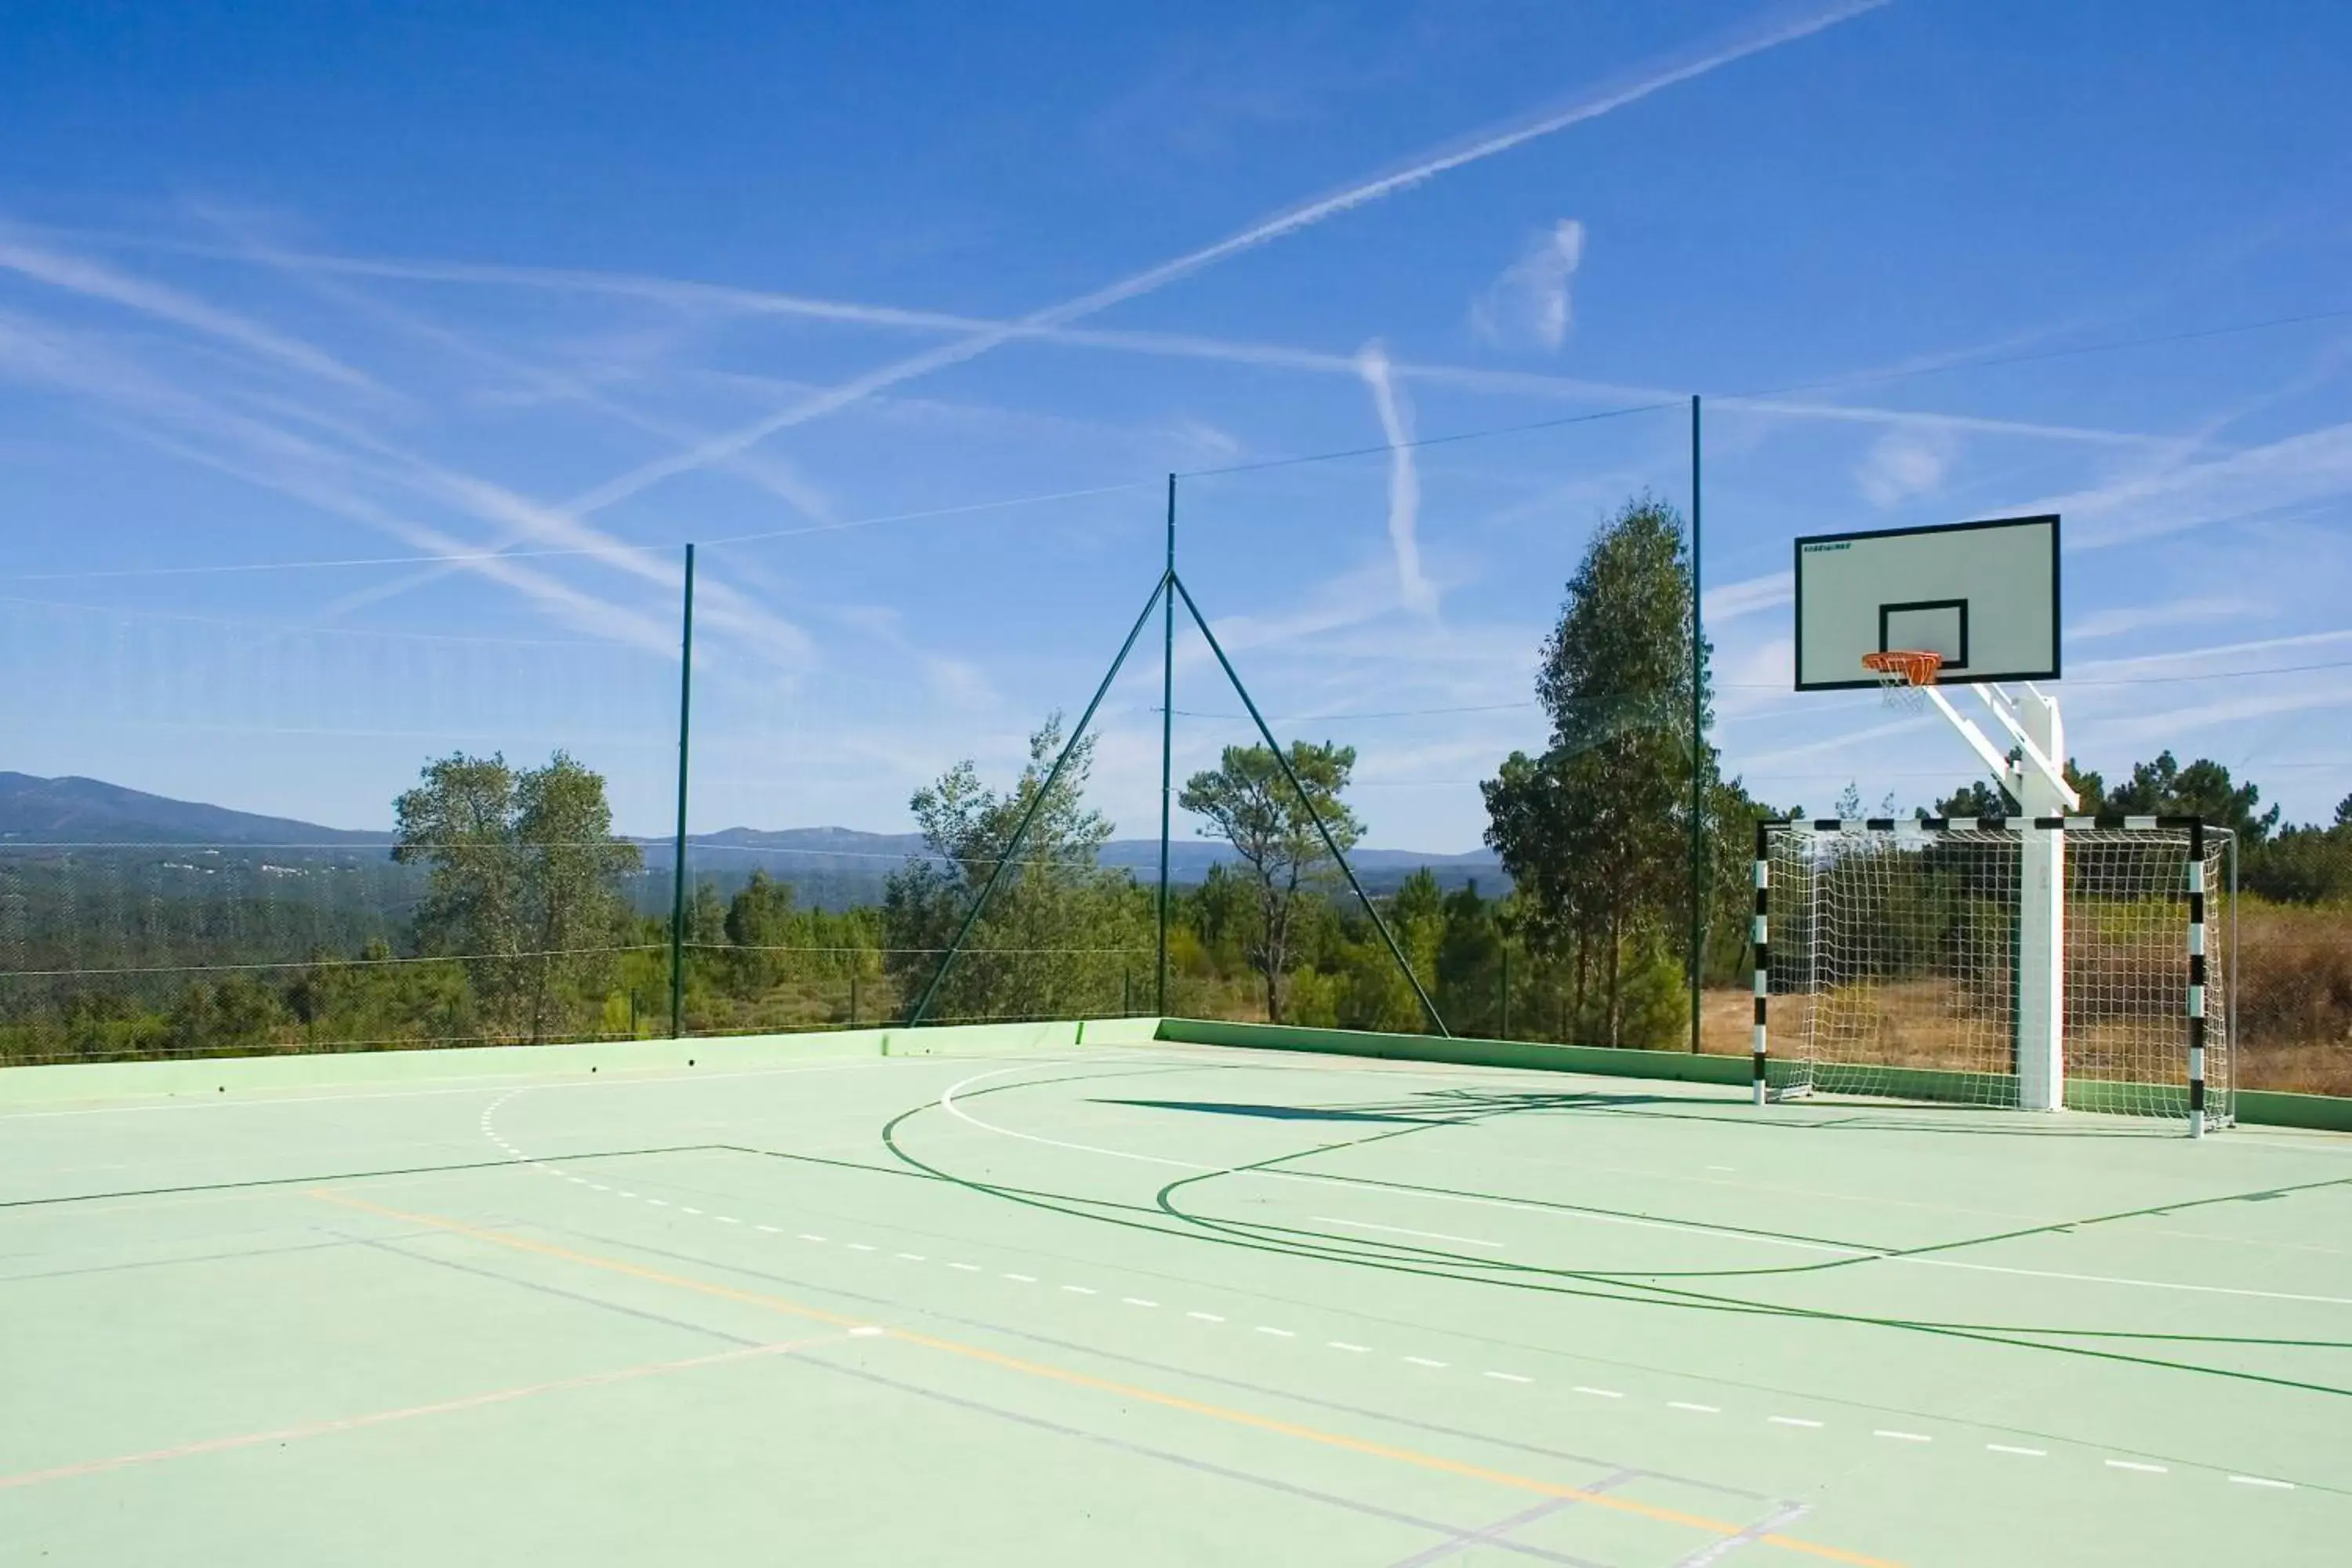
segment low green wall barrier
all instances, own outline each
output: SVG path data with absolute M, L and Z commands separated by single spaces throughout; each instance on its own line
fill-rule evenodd
M 1172 1018 L 1160 1019 L 1158 1038 L 1172 1042 L 1276 1049 L 1517 1068 L 1671 1079 L 1727 1085 L 1747 1085 L 1751 1070 L 1748 1058 L 1660 1051 L 1339 1030 L 1295 1026 Z
M 1171 1017 L 1159 1020 L 1157 1038 L 1175 1042 L 1706 1083 L 1745 1088 L 1752 1079 L 1749 1058 L 1672 1051 L 1570 1046 Z M 1921 1068 L 1830 1069 L 1817 1075 L 1818 1086 L 1827 1092 L 1862 1092 L 1932 1101 L 1985 1103 L 1993 1085 L 1980 1075 Z M 2352 1099 L 2242 1089 L 2236 1096 L 2238 1120 L 2243 1123 L 2352 1132 Z M 2068 1108 L 2085 1110 L 2145 1110 L 2152 1086 L 2077 1079 L 2067 1087 Z M 2186 1116 L 2186 1090 L 2169 1089 L 2180 1101 L 2179 1113 Z

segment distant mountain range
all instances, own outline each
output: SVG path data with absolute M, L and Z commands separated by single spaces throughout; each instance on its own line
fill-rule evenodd
M 0 771 L 0 844 L 133 850 L 178 847 L 265 850 L 274 863 L 386 849 L 393 840 L 389 832 L 342 829 L 164 797 L 85 777 L 47 778 Z M 731 888 L 756 868 L 802 886 L 814 900 L 834 907 L 877 899 L 887 873 L 924 849 L 919 835 L 873 833 L 838 826 L 772 830 L 736 827 L 688 837 L 693 870 Z M 1507 884 L 1492 853 L 1432 854 L 1367 847 L 1353 852 L 1351 861 L 1371 891 L 1390 890 L 1413 869 L 1427 866 L 1449 889 L 1475 878 L 1496 893 Z M 1193 883 L 1232 852 L 1221 844 L 1175 840 L 1171 846 L 1171 879 Z M 1100 858 L 1105 866 L 1130 868 L 1146 880 L 1157 871 L 1159 847 L 1157 839 L 1111 840 Z M 670 866 L 670 840 L 640 838 L 649 868 Z

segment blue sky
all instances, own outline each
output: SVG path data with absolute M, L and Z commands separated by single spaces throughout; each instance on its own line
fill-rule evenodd
M 1823 809 L 1846 784 L 1907 807 L 1971 773 L 1957 740 L 1866 695 L 1790 692 L 1789 541 L 1795 534 L 2057 510 L 2067 519 L 2065 702 L 2073 752 L 2110 774 L 2162 747 L 2220 758 L 2307 819 L 2351 789 L 2352 353 L 2352 16 L 2324 7 L 1811 4 L 767 7 L 53 7 L 13 11 L 0 76 L 0 765 L 370 826 L 427 755 L 457 746 L 535 759 L 562 743 L 609 774 L 624 827 L 666 828 L 674 765 L 678 545 L 701 541 L 693 825 L 905 826 L 907 793 L 962 755 L 1002 778 L 1045 710 L 1079 708 L 1158 571 L 1166 472 L 1182 470 L 1180 564 L 1280 729 L 1354 742 L 1370 843 L 1468 849 L 1483 826 L 1475 782 L 1544 730 L 1528 698 L 1536 649 L 1594 524 L 1633 492 L 1687 499 L 1687 395 L 1706 397 L 1706 566 L 1726 761 L 1765 799 Z M 1095 787 L 1124 834 L 1154 827 L 1159 656 L 1147 643 L 1106 705 Z M 1178 650 L 1180 770 L 1249 735 L 1200 647 Z M 1402 450 L 1400 440 L 1544 426 Z

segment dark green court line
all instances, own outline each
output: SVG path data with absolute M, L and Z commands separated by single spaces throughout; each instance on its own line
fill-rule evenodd
M 467 1172 L 544 1163 L 552 1159 L 573 1160 L 621 1158 L 706 1151 L 726 1147 L 712 1143 L 616 1150 L 545 1156 L 533 1160 L 509 1158 L 405 1167 L 229 1181 L 0 1201 L 0 1211 L 152 1196 L 177 1195 L 395 1176 Z

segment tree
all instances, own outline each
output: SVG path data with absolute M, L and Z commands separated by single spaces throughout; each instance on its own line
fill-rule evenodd
M 1977 819 L 2017 816 L 2021 808 L 2004 788 L 1980 779 L 1972 780 L 1936 805 L 1934 811 L 1918 814 L 1956 819 Z M 2116 809 L 2108 800 L 2101 773 L 2081 769 L 2074 759 L 2068 758 L 2062 772 L 2079 798 L 2078 815 L 2100 816 Z M 2008 755 L 2011 764 L 2022 760 L 2022 749 L 2013 747 Z
M 1313 819 L 1318 817 L 1342 853 L 1361 836 L 1361 825 L 1339 797 L 1349 783 L 1357 753 L 1352 747 L 1293 742 L 1287 758 L 1306 797 L 1290 784 L 1270 747 L 1224 747 L 1218 768 L 1196 773 L 1186 782 L 1179 800 L 1183 809 L 1206 818 L 1209 832 L 1233 845 L 1255 897 L 1255 917 L 1244 938 L 1247 960 L 1263 981 L 1268 1020 L 1283 1021 L 1284 980 L 1291 966 L 1294 918 L 1301 893 L 1332 870 L 1329 855 Z
M 1688 887 L 1689 794 L 1694 765 L 1712 782 L 1716 753 L 1703 741 L 1707 693 L 1699 691 L 1699 731 L 1693 731 L 1690 572 L 1680 517 L 1671 506 L 1646 496 L 1627 504 L 1596 536 L 1569 584 L 1559 621 L 1543 647 L 1536 692 L 1551 721 L 1550 742 L 1540 759 L 1515 752 L 1483 786 L 1490 818 L 1486 836 L 1520 892 L 1528 943 L 1546 955 L 1574 952 L 1580 992 L 1589 961 L 1597 960 L 1604 994 L 1600 1026 L 1611 1045 L 1628 1038 L 1627 963 L 1635 960 L 1645 974 L 1660 942 L 1671 942 Z M 1655 1009 L 1640 1008 L 1645 1033 Z
M 1093 752 L 1093 737 L 1080 739 L 1049 793 L 1045 783 L 1065 738 L 1058 712 L 1030 737 L 1028 761 L 1013 790 L 1000 794 L 982 784 L 974 763 L 963 760 L 908 802 L 930 854 L 890 874 L 883 908 L 887 970 L 910 1005 L 929 984 L 1033 803 L 1038 807 L 1015 866 L 1009 868 L 934 996 L 930 1016 L 939 1018 L 1066 1016 L 1111 1008 L 1119 995 L 1121 972 L 1142 945 L 1141 911 L 1129 874 L 1099 868 L 1097 858 L 1113 826 L 1084 801 Z
M 2109 809 L 2126 815 L 2192 815 L 2201 816 L 2209 826 L 2231 828 L 2238 834 L 2242 851 L 2258 847 L 2278 824 L 2281 810 L 2274 805 L 2266 813 L 2256 815 L 2261 791 L 2253 784 L 2233 785 L 2228 767 L 2209 759 L 2199 759 L 2182 769 L 2168 748 L 2152 761 L 2135 764 L 2128 781 L 2117 786 L 2109 798 Z
M 643 867 L 639 848 L 614 836 L 604 779 L 559 750 L 542 768 L 515 771 L 498 754 L 486 759 L 455 754 L 425 765 L 419 786 L 396 798 L 394 860 L 429 867 L 427 891 L 414 918 L 418 952 L 463 959 L 478 1010 L 494 1032 L 516 1033 L 536 1043 L 562 1029 L 603 976 L 627 916 L 618 880 Z

